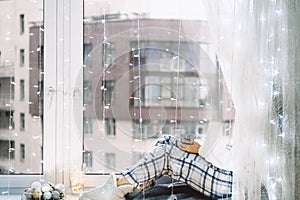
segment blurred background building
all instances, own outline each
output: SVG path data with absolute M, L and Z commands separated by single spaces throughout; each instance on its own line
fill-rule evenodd
M 38 64 L 38 59 L 33 59 L 32 54 L 36 55 L 41 58 L 41 48 L 38 46 L 31 50 L 30 44 L 32 41 L 41 37 L 34 34 L 42 34 L 42 32 L 31 32 L 31 27 L 39 25 L 42 29 L 43 17 L 43 6 L 41 2 L 35 2 L 25 3 L 21 0 L 8 0 L 6 1 L 0 1 L 0 6 L 1 10 L 0 15 L 0 94 L 1 103 L 0 114 L 0 172 L 6 174 L 9 169 L 11 173 L 41 173 L 42 165 L 42 115 L 43 117 L 42 101 L 37 101 L 33 102 L 33 96 L 41 97 L 39 83 L 33 82 L 32 73 L 34 71 L 36 80 L 41 80 L 39 74 L 43 73 L 41 60 Z M 32 111 L 30 106 L 35 106 L 40 111 Z M 34 92 L 32 94 L 32 88 L 36 88 Z M 42 44 L 39 40 L 35 42 Z M 32 70 L 37 67 L 38 70 Z
M 234 120 L 233 108 L 228 110 L 232 104 L 216 55 L 211 59 L 208 54 L 212 53 L 210 37 L 207 22 L 203 20 L 152 19 L 146 14 L 139 15 L 135 13 L 113 13 L 104 15 L 85 17 L 84 22 L 84 86 L 84 162 L 89 172 L 106 172 L 110 170 L 120 170 L 135 163 L 152 145 L 158 138 L 165 134 L 171 134 L 178 137 L 182 134 L 192 134 L 198 137 L 205 137 L 208 124 L 212 118 L 218 118 L 223 122 L 229 124 Z M 7 33 L 7 38 L 2 38 L 1 45 L 1 124 L 2 172 L 6 173 L 9 168 L 15 173 L 40 173 L 42 168 L 43 104 L 43 84 L 44 76 L 43 58 L 44 54 L 43 27 L 41 12 L 42 7 L 41 2 L 30 3 L 25 6 L 20 1 L 1 1 L 3 7 L 10 7 L 6 13 L 2 13 L 1 26 L 8 28 L 0 31 Z M 185 36 L 178 41 L 179 34 L 175 31 L 179 26 L 183 27 L 180 34 Z M 110 37 L 103 43 L 102 38 L 105 33 Z M 140 33 L 135 32 L 136 26 L 141 26 Z M 5 165 L 8 159 L 12 161 L 10 166 Z M 137 41 L 138 34 L 144 35 Z M 102 23 L 104 18 L 107 23 Z

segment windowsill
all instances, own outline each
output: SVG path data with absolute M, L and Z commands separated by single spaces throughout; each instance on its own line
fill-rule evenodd
M 19 200 L 21 199 L 21 195 L 8 195 L 10 196 L 6 195 L 0 195 L 0 200 L 8 200 L 6 199 L 13 200 Z M 65 200 L 78 200 L 79 196 L 79 195 L 68 194 L 67 196 L 66 194 Z

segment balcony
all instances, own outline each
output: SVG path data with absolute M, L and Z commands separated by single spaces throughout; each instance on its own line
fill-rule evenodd
M 10 96 L 0 96 L 0 109 L 3 110 L 14 110 L 14 103 L 13 105 L 14 96 L 8 97 Z
M 6 62 L 0 63 L 0 77 L 13 77 L 14 75 L 14 63 L 9 61 L 10 62 Z

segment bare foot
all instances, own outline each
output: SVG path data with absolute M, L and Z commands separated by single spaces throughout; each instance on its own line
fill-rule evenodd
M 181 149 L 187 152 L 191 153 L 198 154 L 200 146 L 200 144 L 194 141 L 192 144 L 180 143 L 179 144 L 180 149 Z

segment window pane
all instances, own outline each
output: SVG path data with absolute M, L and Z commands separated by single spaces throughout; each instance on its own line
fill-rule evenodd
M 15 141 L 5 140 L 0 140 L 0 146 L 1 150 L 0 153 L 0 157 L 1 159 L 5 159 L 9 160 L 10 159 L 14 159 L 15 157 Z
M 210 46 L 208 23 L 198 15 L 192 21 L 190 17 L 178 18 L 185 10 L 169 11 L 162 9 L 152 1 L 142 1 L 138 4 L 130 1 L 102 1 L 84 0 L 84 7 L 84 81 L 84 133 L 90 132 L 94 134 L 84 134 L 84 147 L 83 152 L 93 152 L 91 157 L 93 165 L 86 170 L 90 173 L 99 172 L 119 171 L 134 164 L 137 160 L 137 155 L 141 155 L 150 149 L 155 140 L 165 134 L 170 134 L 178 137 L 182 134 L 192 134 L 201 139 L 206 137 L 207 126 L 214 120 L 222 124 L 224 120 L 231 122 L 233 118 L 221 119 L 222 111 L 227 109 L 218 103 L 222 101 L 227 102 L 231 99 L 224 100 L 222 95 L 227 88 L 217 82 L 222 79 L 222 74 L 218 70 L 214 52 L 208 56 Z M 93 124 L 92 128 L 87 124 Z M 86 162 L 90 162 L 86 157 Z
M 0 65 L 0 159 L 0 174 L 7 174 L 9 169 L 11 173 L 20 174 L 42 174 L 42 163 L 43 119 L 43 55 L 43 0 L 17 0 L 15 1 L 9 0 L 7 1 L 0 1 L 0 50 L 1 54 Z
M 24 131 L 25 129 L 25 114 L 24 113 L 20 113 L 20 131 Z
M 25 144 L 20 144 L 20 161 L 24 161 L 25 159 Z
M 83 54 L 84 63 L 85 67 L 89 67 L 92 62 L 91 55 L 90 55 L 92 48 L 92 44 L 88 43 L 87 45 L 86 42 L 83 46 L 84 50 L 83 48 L 83 52 L 84 56 Z
M 24 101 L 25 95 L 25 85 L 24 80 L 20 80 L 20 101 Z
M 266 196 L 271 199 L 299 199 L 299 140 L 299 32 L 299 1 L 268 0 L 264 1 L 160 1 L 151 0 L 127 1 L 114 0 L 110 1 L 84 0 L 85 16 L 84 20 L 85 32 L 84 41 L 93 43 L 92 57 L 95 62 L 90 71 L 85 71 L 84 79 L 90 79 L 96 87 L 93 93 L 93 103 L 85 106 L 85 114 L 95 119 L 94 140 L 85 140 L 85 148 L 93 150 L 94 166 L 90 171 L 118 171 L 135 162 L 141 153 L 153 145 L 146 145 L 155 137 L 164 134 L 172 134 L 177 136 L 183 133 L 194 133 L 199 137 L 216 133 L 215 129 L 210 129 L 212 122 L 221 122 L 223 126 L 222 136 L 230 141 L 224 141 L 227 150 L 220 151 L 220 158 L 233 165 L 241 177 L 235 178 L 233 194 L 239 199 L 264 199 Z M 109 105 L 103 101 L 106 80 L 115 80 L 115 85 L 113 90 L 114 98 Z M 112 138 L 106 137 L 104 120 L 114 118 L 116 125 L 116 135 Z M 105 154 L 115 152 L 116 169 L 107 168 L 110 161 Z M 105 53 L 110 51 L 105 46 L 114 43 L 114 61 Z M 228 157 L 223 155 L 228 150 L 234 154 Z M 209 144 L 217 144 L 214 137 Z M 232 152 L 230 139 L 236 151 Z M 153 80 L 160 86 L 154 88 Z M 238 124 L 232 129 L 232 121 Z M 148 77 L 157 77 L 156 81 Z M 233 106 L 237 109 L 236 116 Z
M 20 59 L 19 63 L 20 61 L 20 66 L 23 67 L 24 66 L 25 58 L 25 50 L 24 49 L 20 49 Z
M 23 34 L 24 32 L 25 27 L 24 22 L 24 14 L 21 14 L 20 17 L 20 34 Z

